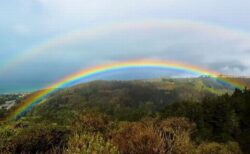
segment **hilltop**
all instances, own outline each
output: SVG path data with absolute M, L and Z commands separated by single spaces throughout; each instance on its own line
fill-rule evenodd
M 93 82 L 79 84 L 68 88 L 60 89 L 56 90 L 50 97 L 46 98 L 44 107 L 48 107 L 45 109 L 47 113 L 51 110 L 55 110 L 60 111 L 61 101 L 65 102 L 64 107 L 72 109 L 80 104 L 81 105 L 85 104 L 84 109 L 88 103 L 102 105 L 100 104 L 105 104 L 105 107 L 113 106 L 112 102 L 113 103 L 117 103 L 123 107 L 129 104 L 133 104 L 132 108 L 144 105 L 146 103 L 152 104 L 155 106 L 164 106 L 175 102 L 186 101 L 184 100 L 200 101 L 206 97 L 212 97 L 226 93 L 230 94 L 234 91 L 235 87 L 214 78 L 203 76 L 202 77 L 192 78 L 164 78 L 141 80 L 119 81 L 91 81 Z M 45 90 L 41 90 L 27 95 L 14 106 L 14 109 L 21 105 L 23 101 L 24 102 L 28 101 L 36 95 L 36 94 Z M 236 78 L 230 77 L 230 79 L 241 81 L 241 83 L 250 83 L 250 79 L 246 78 Z M 60 101 L 53 101 L 58 98 Z M 228 76 L 223 78 L 229 78 Z M 76 106 L 72 105 L 76 103 Z M 99 110 L 105 110 L 104 108 Z M 116 100 L 120 100 L 116 102 Z

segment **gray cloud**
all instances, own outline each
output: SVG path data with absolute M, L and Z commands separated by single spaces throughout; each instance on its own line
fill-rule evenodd
M 210 64 L 211 68 L 213 68 L 215 70 L 219 70 L 219 72 L 227 74 L 234 75 L 236 76 L 241 74 L 241 72 L 247 71 L 249 70 L 249 66 L 246 65 L 241 63 L 240 61 L 222 61 L 220 62 L 215 62 Z
M 178 61 L 198 66 L 202 68 L 208 68 L 218 72 L 227 74 L 236 73 L 241 75 L 250 74 L 248 68 L 250 64 L 245 61 L 250 57 L 250 53 L 245 52 L 245 49 L 249 47 L 250 38 L 243 34 L 221 28 L 208 26 L 199 24 L 186 25 L 182 23 L 170 23 L 163 26 L 157 23 L 152 26 L 145 26 L 145 22 L 142 23 L 137 26 L 132 25 L 130 29 L 116 29 L 115 27 L 113 31 L 108 31 L 97 37 L 88 36 L 92 39 L 88 39 L 83 36 L 77 37 L 76 39 L 72 38 L 70 42 L 64 42 L 41 51 L 30 59 L 16 67 L 11 74 L 16 77 L 21 72 L 25 72 L 34 77 L 40 74 L 47 74 L 47 78 L 53 80 L 60 78 L 60 76 L 65 76 L 76 71 L 93 66 L 104 64 L 108 62 L 121 61 L 135 59 L 154 59 Z M 233 43 L 232 40 L 238 40 Z

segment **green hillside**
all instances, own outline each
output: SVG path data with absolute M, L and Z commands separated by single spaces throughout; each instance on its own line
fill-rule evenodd
M 104 153 L 102 154 L 111 153 L 154 153 L 177 153 L 199 154 L 214 153 L 222 154 L 233 153 L 248 153 L 249 149 L 247 145 L 250 144 L 249 106 L 250 94 L 250 90 L 235 90 L 229 86 L 210 78 L 203 77 L 199 78 L 187 78 L 169 79 L 171 78 L 131 81 L 96 81 L 80 84 L 69 88 L 61 89 L 52 94 L 41 103 L 34 108 L 25 116 L 15 121 L 2 122 L 0 132 L 0 153 Z
M 58 119 L 59 115 L 57 114 L 73 114 L 73 111 L 89 109 L 102 112 L 119 120 L 138 120 L 147 115 L 158 111 L 163 107 L 169 104 L 186 100 L 199 101 L 206 97 L 212 97 L 225 92 L 232 92 L 232 90 L 222 86 L 212 80 L 200 78 L 192 78 L 188 79 L 166 79 L 147 81 L 98 81 L 77 85 L 73 87 L 61 90 L 49 97 L 45 103 L 29 114 L 45 117 L 55 118 L 56 121 L 60 120 L 64 122 L 66 121 L 63 119 Z

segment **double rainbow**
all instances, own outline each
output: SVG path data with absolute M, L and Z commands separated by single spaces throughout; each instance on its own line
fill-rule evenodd
M 241 88 L 245 86 L 243 85 L 238 82 L 228 78 L 222 78 L 219 73 L 210 70 L 204 69 L 194 66 L 182 63 L 174 62 L 170 61 L 148 60 L 138 60 L 136 61 L 128 61 L 102 65 L 90 68 L 76 73 L 66 77 L 48 87 L 44 90 L 38 91 L 40 92 L 35 93 L 25 100 L 20 106 L 15 109 L 8 115 L 6 119 L 9 120 L 15 119 L 21 116 L 28 111 L 38 104 L 45 98 L 50 94 L 54 92 L 59 88 L 65 87 L 73 83 L 104 73 L 123 69 L 136 68 L 161 68 L 165 69 L 182 70 L 202 75 L 206 75 L 210 77 L 215 78 L 219 80 L 239 88 Z

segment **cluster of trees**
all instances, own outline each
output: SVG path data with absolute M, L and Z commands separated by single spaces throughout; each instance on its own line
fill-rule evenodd
M 180 117 L 186 117 L 197 124 L 197 128 L 198 130 L 197 134 L 197 138 L 216 141 L 223 142 L 231 140 L 234 140 L 239 142 L 243 150 L 249 153 L 250 137 L 250 90 L 246 89 L 242 90 L 236 89 L 234 93 L 231 95 L 226 94 L 218 97 L 210 98 L 212 97 L 206 98 L 201 102 L 187 101 L 168 105 L 162 110 L 161 115 L 163 117 L 175 116 Z

